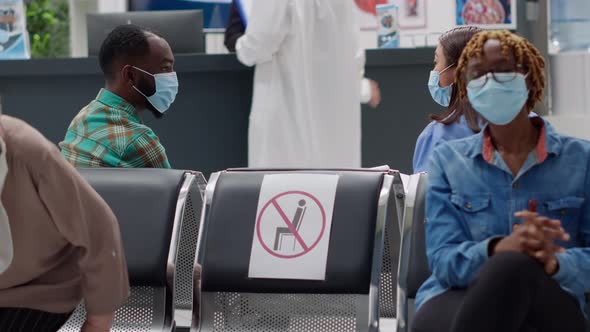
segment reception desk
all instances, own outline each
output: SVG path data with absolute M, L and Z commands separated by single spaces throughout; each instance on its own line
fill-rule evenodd
M 163 119 L 157 120 L 149 113 L 143 114 L 144 120 L 159 136 L 166 149 L 173 168 L 198 170 L 207 173 L 232 167 L 245 167 L 247 163 L 247 133 L 252 91 L 253 70 L 241 65 L 234 55 L 196 55 L 177 55 L 175 68 L 180 82 L 180 90 L 176 101 Z M 366 76 L 379 81 L 384 99 L 378 109 L 363 108 L 363 166 L 369 167 L 387 164 L 404 172 L 411 172 L 411 162 L 416 138 L 428 121 L 427 114 L 441 111 L 430 98 L 427 87 L 428 74 L 432 67 L 434 50 L 429 48 L 421 49 L 367 50 Z M 69 124 L 78 111 L 94 98 L 104 83 L 97 58 L 73 58 L 20 61 L 0 61 L 0 94 L 3 113 L 21 118 L 28 122 L 55 143 L 61 141 Z M 336 118 L 334 125 L 339 125 Z

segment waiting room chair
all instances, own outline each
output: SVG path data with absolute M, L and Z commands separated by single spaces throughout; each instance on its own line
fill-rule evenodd
M 199 206 L 191 207 L 190 204 L 198 204 L 189 200 L 189 196 L 198 203 L 204 180 L 200 173 L 180 170 L 148 169 L 118 169 L 96 168 L 94 169 L 78 169 L 82 175 L 110 206 L 118 219 L 127 262 L 131 288 L 130 298 L 124 306 L 117 311 L 112 331 L 124 332 L 173 331 L 175 323 L 174 312 L 175 294 L 183 280 L 183 276 L 179 275 L 179 266 L 194 258 L 194 249 L 191 257 L 181 257 L 191 249 L 180 249 L 179 244 L 193 243 L 191 248 L 196 248 L 196 235 L 190 214 L 199 210 Z M 85 319 L 85 311 L 82 303 L 60 331 L 67 332 L 79 331 Z
M 415 306 L 414 302 L 417 291 L 422 284 L 430 275 L 426 254 L 425 235 L 425 198 L 427 182 L 427 177 L 426 173 L 420 173 L 410 176 L 406 189 L 405 208 L 403 223 L 399 264 L 398 283 L 397 298 L 398 296 L 397 317 L 397 332 L 405 332 L 410 331 L 410 326 L 414 311 Z
M 207 187 L 195 268 L 195 278 L 192 332 L 232 332 L 335 331 L 340 332 L 379 331 L 379 288 L 386 221 L 393 217 L 397 228 L 396 211 L 390 200 L 394 182 L 399 182 L 399 173 L 394 171 L 372 170 L 230 170 L 213 174 Z M 326 279 L 322 281 L 247 278 L 261 185 L 266 174 L 336 174 L 340 176 L 336 192 L 330 243 L 326 269 Z

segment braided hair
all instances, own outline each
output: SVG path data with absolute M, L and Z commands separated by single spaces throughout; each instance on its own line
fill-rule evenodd
M 456 71 L 456 78 L 457 86 L 461 98 L 465 98 L 467 94 L 467 89 L 466 74 L 468 61 L 473 58 L 481 58 L 483 55 L 483 50 L 485 43 L 489 40 L 500 40 L 502 53 L 507 59 L 511 51 L 514 56 L 517 64 L 521 66 L 528 74 L 527 78 L 529 89 L 529 96 L 525 106 L 529 112 L 533 110 L 536 104 L 541 101 L 545 87 L 545 61 L 538 49 L 534 45 L 524 38 L 505 30 L 496 30 L 494 31 L 483 31 L 476 34 L 470 41 L 465 48 L 459 61 Z

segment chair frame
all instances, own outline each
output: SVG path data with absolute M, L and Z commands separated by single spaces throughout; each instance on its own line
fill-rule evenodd
M 404 209 L 399 264 L 397 295 L 397 332 L 407 332 L 409 329 L 409 307 L 410 303 L 407 292 L 407 276 L 409 271 L 410 261 L 410 251 L 412 247 L 412 231 L 414 220 L 416 200 L 418 197 L 418 189 L 422 182 L 426 180 L 426 173 L 420 173 L 410 176 L 406 190 L 405 208 Z
M 181 238 L 182 234 L 186 206 L 192 189 L 198 184 L 199 177 L 203 177 L 201 173 L 192 171 L 185 171 L 184 179 L 179 191 L 175 210 L 174 221 L 167 263 L 167 286 L 166 293 L 172 296 L 166 298 L 166 311 L 172 312 L 166 312 L 166 316 L 172 317 L 173 321 L 172 326 L 175 327 L 176 321 L 176 309 L 179 309 L 176 299 L 176 287 L 178 286 L 176 282 L 177 276 L 177 264 L 180 257 L 179 255 Z M 203 192 L 202 188 L 196 187 L 199 191 L 202 199 L 203 197 Z
M 399 248 L 401 244 L 401 234 L 403 223 L 403 217 L 405 201 L 405 194 L 404 185 L 401 176 L 395 176 L 393 184 L 392 192 L 390 196 L 389 208 L 395 208 L 396 214 L 388 213 L 388 219 L 386 223 L 386 232 L 384 250 L 389 246 L 389 252 L 384 251 L 382 270 L 382 276 L 380 288 L 381 292 L 380 299 L 380 319 L 395 319 L 397 314 L 397 282 L 399 261 Z M 384 295 L 392 293 L 393 297 L 391 300 L 393 308 L 389 307 L 390 304 Z M 386 265 L 390 259 L 391 270 L 385 271 Z M 391 283 L 385 275 L 385 273 L 391 273 Z M 388 307 L 381 307 L 381 305 Z
M 390 170 L 370 170 L 360 169 L 356 170 L 328 169 L 252 169 L 239 169 L 233 170 L 229 170 L 213 173 L 210 178 L 205 192 L 204 205 L 202 213 L 199 237 L 197 244 L 197 251 L 194 271 L 193 304 L 191 332 L 200 332 L 202 323 L 202 308 L 201 285 L 200 279 L 201 275 L 202 267 L 205 257 L 204 243 L 207 232 L 209 215 L 217 183 L 222 174 L 230 172 L 288 172 L 299 173 L 307 171 L 335 172 L 348 171 L 380 172 L 384 174 L 383 180 L 379 194 L 375 229 L 375 233 L 369 291 L 368 298 L 367 323 L 368 321 L 367 331 L 372 332 L 379 332 L 379 299 L 380 279 L 384 247 L 387 212 L 390 201 L 390 196 L 394 191 L 393 183 L 401 183 L 401 179 L 398 171 Z

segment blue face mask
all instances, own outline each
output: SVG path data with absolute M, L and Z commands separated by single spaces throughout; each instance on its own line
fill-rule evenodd
M 168 110 L 174 101 L 177 94 L 179 85 L 176 72 L 153 74 L 134 66 L 135 69 L 154 77 L 156 91 L 153 95 L 147 96 L 134 86 L 134 89 L 144 96 L 153 107 L 163 115 Z
M 440 72 L 436 71 L 431 71 L 430 74 L 428 85 L 429 90 L 432 97 L 435 102 L 444 107 L 448 107 L 450 104 L 452 89 L 452 85 L 445 87 L 440 87 L 440 75 L 446 71 L 454 65 L 454 63 Z
M 468 98 L 473 108 L 489 122 L 496 125 L 506 125 L 513 121 L 524 106 L 529 97 L 529 93 L 526 83 L 526 76 L 520 73 L 513 73 L 490 73 L 469 82 L 467 89 Z

